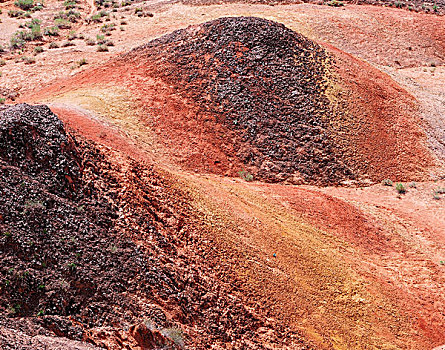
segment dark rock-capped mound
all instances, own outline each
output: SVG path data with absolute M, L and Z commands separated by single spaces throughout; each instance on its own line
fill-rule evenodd
M 102 348 L 163 348 L 174 349 L 190 343 L 191 348 L 203 348 L 211 344 L 235 343 L 254 349 L 264 348 L 258 340 L 264 329 L 277 334 L 271 343 L 287 344 L 289 333 L 282 326 L 267 324 L 257 315 L 249 311 L 238 298 L 228 296 L 224 286 L 213 274 L 199 255 L 199 239 L 187 230 L 184 217 L 174 209 L 181 195 L 168 193 L 169 184 L 159 174 L 130 159 L 121 159 L 121 163 L 111 164 L 96 147 L 68 134 L 60 121 L 46 106 L 19 105 L 8 109 L 0 116 L 0 282 L 0 349 L 35 349 L 92 348 L 81 341 L 87 341 Z M 179 207 L 186 208 L 186 203 L 179 203 Z
M 13 166 L 20 168 L 25 174 L 46 185 L 51 192 L 70 196 L 74 194 L 80 175 L 80 159 L 73 141 L 66 133 L 60 120 L 45 106 L 37 106 L 33 107 L 26 104 L 19 104 L 0 111 L 0 159 Z
M 220 19 L 178 31 L 154 41 L 133 51 L 123 58 L 140 60 L 144 57 L 159 63 L 153 66 L 154 74 L 176 87 L 183 96 L 194 99 L 200 107 L 200 114 L 214 116 L 217 123 L 221 123 L 233 133 L 222 137 L 235 141 L 236 156 L 254 173 L 256 178 L 272 181 L 289 180 L 294 182 L 333 183 L 355 178 L 356 174 L 350 169 L 330 134 L 330 117 L 333 112 L 327 93 L 329 86 L 329 57 L 319 45 L 282 25 L 265 19 L 246 17 Z

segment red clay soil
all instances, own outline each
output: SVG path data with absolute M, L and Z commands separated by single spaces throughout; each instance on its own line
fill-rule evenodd
M 212 260 L 206 258 L 206 245 L 202 239 L 204 227 L 194 222 L 196 214 L 191 210 L 187 194 L 175 188 L 168 175 L 148 167 L 142 162 L 127 157 L 131 145 L 124 152 L 108 148 L 106 155 L 96 146 L 67 135 L 60 122 L 46 106 L 18 105 L 3 112 L 0 125 L 0 144 L 7 152 L 0 159 L 1 172 L 0 251 L 3 257 L 0 266 L 0 347 L 7 349 L 39 349 L 52 344 L 45 336 L 62 337 L 53 344 L 65 344 L 67 339 L 74 340 L 73 347 L 83 341 L 111 349 L 118 349 L 126 343 L 131 349 L 180 348 L 186 344 L 192 348 L 205 348 L 212 343 L 257 349 L 287 345 L 297 349 L 308 349 L 297 331 L 291 329 L 281 321 L 267 320 L 264 309 L 247 307 L 248 299 L 243 295 L 231 296 L 233 279 L 220 280 L 221 269 L 211 268 Z M 60 181 L 59 177 L 70 171 L 76 173 L 76 188 Z M 43 344 L 38 346 L 28 339 L 33 334 L 39 335 Z M 13 338 L 14 332 L 24 332 L 24 337 Z
M 218 272 L 223 280 L 232 281 L 236 295 L 247 297 L 255 305 L 255 301 L 262 300 L 264 308 L 274 310 L 270 315 L 291 324 L 298 324 L 298 329 L 312 328 L 323 335 L 323 341 L 306 334 L 321 348 L 328 348 L 331 341 L 328 334 L 337 334 L 350 346 L 360 338 L 360 345 L 372 344 L 375 340 L 353 332 L 355 322 L 379 339 L 379 343 L 398 344 L 399 348 L 425 349 L 445 341 L 445 335 L 437 331 L 442 326 L 441 308 L 437 301 L 441 291 L 429 286 L 426 290 L 404 285 L 406 269 L 403 264 L 410 264 L 411 269 L 419 270 L 423 258 L 413 262 L 412 248 L 384 222 L 379 222 L 350 204 L 314 190 L 293 188 L 286 186 L 255 184 L 246 188 L 250 196 L 241 195 L 206 186 L 204 192 L 218 200 L 230 214 L 232 224 L 226 226 L 220 234 L 213 230 L 203 234 L 202 239 L 212 242 L 198 248 L 214 270 Z M 343 288 L 332 293 L 325 286 L 342 280 L 337 287 L 348 283 L 344 271 L 336 277 L 339 281 L 332 280 L 331 263 L 339 258 L 334 256 L 325 261 L 322 255 L 311 258 L 319 260 L 318 264 L 308 259 L 302 251 L 295 247 L 295 243 L 289 244 L 280 231 L 273 232 L 273 225 L 269 226 L 267 220 L 281 214 L 265 211 L 261 214 L 251 210 L 255 206 L 244 207 L 245 203 L 250 203 L 257 192 L 266 194 L 269 202 L 282 201 L 302 220 L 328 233 L 321 236 L 316 246 L 310 246 L 314 241 L 308 242 L 304 250 L 323 250 L 323 244 L 329 241 L 329 235 L 337 236 L 333 251 L 343 252 L 342 259 L 364 279 L 369 286 L 365 292 L 358 288 L 353 297 L 360 301 L 364 292 L 367 296 L 365 302 L 340 302 L 339 296 L 348 299 Z M 251 259 L 268 259 L 275 250 L 278 254 L 276 269 L 290 273 L 294 269 L 298 270 L 299 279 L 295 286 L 288 280 L 284 280 L 255 267 L 249 267 Z M 97 123 L 88 121 L 88 116 L 79 114 L 74 118 L 75 112 L 58 108 L 59 112 L 90 137 L 99 139 L 99 129 L 90 126 Z M 245 216 L 248 222 L 253 221 L 247 226 L 240 225 L 240 234 L 244 235 L 248 232 L 255 232 L 259 220 L 263 234 L 245 246 L 245 242 L 233 241 L 230 232 L 238 222 L 237 215 Z M 110 147 L 114 146 L 106 140 L 117 141 L 114 148 L 128 154 L 134 153 L 137 159 L 141 157 L 136 147 L 126 144 L 124 138 L 115 136 L 113 130 L 102 125 L 102 134 L 108 134 L 102 141 Z M 308 316 L 295 310 L 306 310 L 309 316 L 316 311 L 321 300 L 326 300 L 329 311 L 323 315 L 324 320 L 304 321 Z M 103 344 L 120 338 L 119 332 L 102 332 Z M 427 269 L 433 269 L 432 275 L 441 276 L 440 266 L 428 265 Z M 310 283 L 315 289 L 303 297 L 305 283 Z M 403 279 L 390 265 L 401 263 L 398 271 L 403 271 Z M 388 327 L 397 327 L 397 335 L 388 332 Z M 195 210 L 189 207 L 186 223 Z M 199 219 L 191 224 L 195 229 L 201 225 Z M 413 273 L 412 277 L 419 284 L 419 275 Z M 293 264 L 295 253 L 299 256 L 297 265 Z M 247 281 L 242 277 L 244 273 L 249 277 Z M 183 204 L 175 207 L 177 211 Z M 220 220 L 215 226 L 222 225 Z M 424 307 L 418 308 L 420 302 Z M 399 258 L 401 251 L 404 257 Z
M 443 222 L 439 222 L 437 228 L 428 227 L 430 223 L 419 223 L 419 218 L 410 218 L 404 223 L 409 226 L 412 219 L 418 222 L 417 229 L 418 235 L 429 242 L 430 249 L 416 252 L 416 258 L 413 258 L 417 240 L 394 232 L 384 220 L 374 213 L 373 215 L 344 199 L 322 193 L 315 189 L 288 189 L 276 186 L 269 188 L 264 185 L 263 190 L 288 204 L 297 214 L 315 226 L 334 235 L 354 248 L 354 254 L 347 254 L 346 259 L 350 260 L 356 271 L 370 283 L 370 290 L 374 289 L 374 297 L 389 300 L 401 310 L 410 321 L 412 329 L 417 329 L 422 336 L 430 341 L 428 345 L 445 343 L 445 332 L 443 328 L 445 310 L 444 305 L 445 299 L 440 290 L 445 278 L 442 267 L 437 262 L 437 253 L 441 254 L 442 247 L 445 241 L 443 233 Z M 381 205 L 381 198 L 376 196 L 371 202 L 384 212 L 390 212 L 405 219 L 408 215 L 399 209 L 403 204 L 394 205 L 397 209 L 387 205 Z M 428 271 L 425 284 L 421 283 L 416 269 Z M 397 265 L 397 271 L 387 268 L 386 263 Z M 417 207 L 410 202 L 410 208 Z M 409 264 L 408 269 L 404 264 Z
M 221 61 L 221 67 L 229 67 L 237 60 L 246 70 L 255 69 L 261 72 L 261 63 L 253 53 L 271 50 L 266 41 L 248 45 L 250 37 L 236 39 L 234 33 L 224 27 L 230 23 L 247 24 L 260 23 L 257 33 L 262 36 L 260 27 L 266 25 L 265 34 L 284 30 L 289 36 L 300 36 L 271 21 L 247 18 L 212 21 L 204 27 L 193 27 L 162 38 L 112 61 L 97 69 L 86 71 L 46 88 L 35 99 L 88 87 L 115 86 L 130 90 L 139 106 L 139 120 L 156 134 L 158 140 L 175 161 L 188 169 L 232 175 L 246 167 L 255 178 L 270 181 L 289 181 L 293 183 L 338 183 L 345 180 L 373 181 L 378 182 L 390 176 L 413 180 L 427 179 L 435 162 L 425 144 L 425 137 L 419 124 L 416 101 L 386 75 L 364 63 L 328 45 L 329 58 L 311 61 L 316 69 L 315 75 L 308 75 L 301 95 L 287 96 L 294 81 L 289 78 L 282 80 L 279 66 L 274 68 L 277 62 L 285 63 L 276 52 L 264 59 L 272 65 L 268 72 L 278 91 L 266 99 L 261 99 L 260 89 L 256 92 L 253 86 L 269 85 L 241 72 L 219 72 L 211 60 Z M 207 38 L 218 23 L 222 23 L 219 35 L 230 50 L 230 55 L 223 45 L 215 51 L 210 50 L 206 53 Z M 312 50 L 323 57 L 325 51 L 316 44 L 311 44 Z M 194 49 L 199 49 L 199 56 L 187 51 L 188 45 L 194 45 Z M 252 99 L 262 105 L 266 101 L 263 109 L 250 104 Z M 226 93 L 216 91 L 221 86 L 226 88 Z M 249 50 L 239 43 L 244 40 Z M 187 82 L 186 76 L 197 80 Z M 300 62 L 290 69 L 298 69 Z M 299 74 L 307 74 L 303 68 Z M 281 130 L 287 124 L 290 128 Z M 233 58 L 238 55 L 244 59 Z
M 342 149 L 347 153 L 348 162 L 353 163 L 355 168 L 359 168 L 363 174 L 368 174 L 371 179 L 378 182 L 387 178 L 396 178 L 400 181 L 414 180 L 419 181 L 426 178 L 425 171 L 434 167 L 435 159 L 427 147 L 425 135 L 423 131 L 417 101 L 387 75 L 366 63 L 338 49 L 326 44 L 336 63 L 337 78 L 335 82 L 339 88 L 339 92 L 334 92 L 338 103 L 344 107 L 341 112 L 332 116 L 330 122 L 334 124 L 333 128 L 337 134 L 335 138 L 338 143 L 343 145 Z
M 202 270 L 204 266 L 215 273 L 215 286 L 224 281 L 225 291 L 265 318 L 269 329 L 260 326 L 255 333 L 260 344 L 274 344 L 269 348 L 298 348 L 300 332 L 319 349 L 366 349 L 371 348 L 424 350 L 445 343 L 443 322 L 445 315 L 443 294 L 444 272 L 438 262 L 443 255 L 443 233 L 429 234 L 428 229 L 417 231 L 415 216 L 400 218 L 393 202 L 380 203 L 378 196 L 374 202 L 361 205 L 356 197 L 321 194 L 319 190 L 276 184 L 247 183 L 217 176 L 182 173 L 169 174 L 163 171 L 131 174 L 122 181 L 126 185 L 138 182 L 139 186 L 118 198 L 128 205 L 144 208 L 155 206 L 159 231 L 172 234 L 172 240 L 193 242 L 187 254 L 193 252 L 199 256 L 196 267 Z M 121 58 L 52 85 L 33 98 L 54 99 L 66 93 L 75 96 L 77 89 L 105 90 L 109 87 L 121 87 L 131 92 L 139 109 L 135 110 L 144 131 L 154 132 L 170 157 L 166 164 L 152 157 L 143 144 L 138 145 L 125 136 L 126 129 L 118 131 L 109 125 L 90 120 L 92 115 L 65 107 L 58 107 L 61 118 L 87 137 L 103 144 L 113 160 L 128 168 L 123 155 L 165 168 L 171 162 L 189 169 L 220 174 L 234 174 L 244 165 L 234 154 L 237 149 L 226 135 L 233 135 L 233 130 L 214 116 L 201 114 L 203 102 L 182 92 L 182 87 L 157 74 L 160 67 L 174 77 L 172 61 L 150 60 L 143 49 L 132 61 Z M 359 60 L 327 45 L 331 58 L 326 95 L 334 112 L 325 122 L 335 145 L 344 151 L 343 157 L 352 168 L 376 181 L 386 177 L 411 179 L 424 177 L 432 161 L 424 145 L 424 136 L 418 125 L 416 101 L 387 76 Z M 130 236 L 144 247 L 145 235 L 141 238 L 137 218 L 132 218 L 135 227 Z M 115 337 L 119 342 L 122 336 L 101 330 L 91 335 L 91 339 Z M 253 348 L 245 338 L 230 346 Z M 144 187 L 148 185 L 152 191 L 145 201 Z M 281 338 L 269 330 L 284 329 Z M 174 307 L 172 314 L 176 317 L 182 314 Z M 245 51 L 240 45 L 232 45 L 239 51 Z M 288 343 L 287 333 L 294 342 Z

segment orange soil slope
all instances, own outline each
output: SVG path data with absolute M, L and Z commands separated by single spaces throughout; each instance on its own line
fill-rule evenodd
M 326 45 L 328 49 L 335 57 L 337 78 L 335 81 L 338 87 L 336 101 L 345 107 L 339 115 L 331 120 L 337 133 L 337 139 L 339 143 L 344 143 L 344 149 L 350 152 L 348 159 L 352 162 L 356 162 L 356 167 L 361 168 L 363 174 L 368 174 L 372 180 L 377 181 L 387 178 L 396 178 L 402 181 L 428 179 L 425 173 L 428 168 L 432 168 L 435 162 L 434 158 L 427 149 L 426 142 L 416 100 L 388 76 L 377 69 L 330 45 Z
M 179 188 L 190 201 L 189 225 L 200 232 L 202 254 L 211 264 L 222 280 L 233 284 L 233 293 L 257 308 L 267 311 L 271 319 L 278 319 L 300 331 L 320 349 L 427 349 L 445 343 L 443 295 L 444 272 L 437 259 L 443 255 L 444 236 L 411 229 L 417 223 L 400 217 L 387 206 L 374 203 L 358 204 L 353 200 L 321 194 L 319 190 L 281 185 L 251 184 L 210 175 L 191 175 L 171 166 L 170 171 Z M 233 155 L 232 143 L 223 136 L 232 133 L 212 118 L 202 120 L 199 114 L 200 106 L 191 98 L 180 94 L 177 87 L 153 73 L 163 62 L 138 56 L 133 60 L 119 58 L 97 68 L 59 82 L 34 95 L 34 100 L 71 101 L 75 104 L 79 96 L 87 100 L 95 94 L 102 97 L 102 104 L 116 104 L 114 112 L 103 113 L 104 109 L 91 105 L 91 116 L 59 105 L 57 112 L 62 119 L 88 137 L 137 159 L 146 159 L 164 168 L 174 163 L 188 169 L 232 175 L 244 165 Z M 339 113 L 331 121 L 334 137 L 353 163 L 374 181 L 394 175 L 404 179 L 427 178 L 425 171 L 434 162 L 424 144 L 424 136 L 417 124 L 416 102 L 386 75 L 330 46 L 337 68 L 332 70 L 329 97 Z M 109 89 L 128 91 L 133 109 L 119 109 Z M 144 143 L 148 134 L 156 136 L 154 143 Z M 152 150 L 159 145 L 163 150 Z
M 247 183 L 227 178 L 194 175 L 172 171 L 170 175 L 175 194 L 182 192 L 191 207 L 176 207 L 174 198 L 170 202 L 174 213 L 186 212 L 184 226 L 198 234 L 198 252 L 209 264 L 223 282 L 232 285 L 232 293 L 243 300 L 253 309 L 266 313 L 270 319 L 289 325 L 321 349 L 366 349 L 378 347 L 386 349 L 427 349 L 445 343 L 444 323 L 445 301 L 440 289 L 445 281 L 444 270 L 437 262 L 442 259 L 445 237 L 439 232 L 445 221 L 443 217 L 436 229 L 426 226 L 415 216 L 400 216 L 400 205 L 387 200 L 371 202 L 365 205 L 358 204 L 353 194 L 344 199 L 341 190 L 333 196 L 324 194 L 314 188 Z M 89 138 L 99 142 L 110 149 L 140 160 L 153 161 L 140 145 L 132 144 L 131 138 L 120 135 L 111 128 L 78 111 L 60 107 L 54 109 L 65 122 Z M 431 219 L 431 214 L 421 213 L 420 215 Z M 418 211 L 421 205 L 410 209 Z

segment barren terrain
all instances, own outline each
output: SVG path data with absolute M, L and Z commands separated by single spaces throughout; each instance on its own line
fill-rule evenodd
M 19 9 L 10 1 L 1 3 L 0 52 L 0 169 L 0 347 L 6 349 L 207 349 L 431 349 L 445 345 L 445 68 L 445 23 L 442 3 L 398 3 L 338 4 L 246 2 L 132 1 L 122 3 L 82 1 L 71 4 L 50 0 L 28 18 L 11 17 L 7 11 Z M 12 36 L 34 18 L 40 20 L 41 36 L 10 49 Z M 64 21 L 55 36 L 43 33 L 57 24 L 57 13 Z

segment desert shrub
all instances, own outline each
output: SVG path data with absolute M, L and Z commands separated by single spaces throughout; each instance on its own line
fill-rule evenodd
M 339 7 L 344 6 L 343 2 L 340 0 L 341 1 L 336 0 L 332 0 L 327 3 L 328 6 L 337 7 Z
M 18 49 L 24 47 L 26 43 L 21 37 L 15 34 L 11 37 L 10 41 L 10 45 L 11 49 Z
M 77 38 L 77 33 L 73 30 L 74 31 L 70 31 L 67 37 L 68 40 L 73 40 Z
M 74 1 L 73 1 L 68 0 L 64 2 L 64 6 L 66 10 L 77 8 L 77 3 Z
M 70 29 L 71 27 L 71 25 L 66 19 L 58 18 L 54 20 L 55 26 L 56 26 L 60 29 Z
M 114 23 L 109 23 L 111 24 L 106 24 L 102 25 L 101 30 L 101 32 L 106 33 L 107 33 L 116 29 Z
M 85 41 L 86 43 L 86 45 L 90 46 L 94 46 L 96 45 L 96 41 L 93 39 L 90 38 Z
M 31 10 L 34 6 L 34 1 L 32 0 L 16 0 L 14 3 L 16 6 L 23 10 Z
M 434 191 L 438 194 L 445 194 L 445 188 L 439 188 Z
M 0 104 L 4 104 L 6 99 L 4 98 L 0 98 Z
M 59 44 L 58 46 L 57 42 L 51 42 L 49 46 L 50 50 L 51 49 L 59 48 Z
M 41 20 L 37 19 L 33 19 L 30 21 L 25 23 L 24 26 L 25 27 L 31 29 L 35 27 L 35 26 L 39 26 L 40 28 Z
M 53 27 L 48 27 L 44 29 L 44 35 L 49 36 L 58 36 L 59 34 L 59 27 L 55 26 L 51 26 Z
M 4 59 L 0 59 L 0 66 L 2 66 L 6 65 L 6 61 Z
M 440 194 L 441 195 L 445 194 L 445 188 L 440 188 L 436 189 L 433 193 L 433 199 L 438 200 L 442 199 L 441 198 Z
M 39 5 L 34 6 L 32 9 L 33 12 L 42 10 L 43 9 L 43 5 L 41 4 L 37 4 Z
M 22 47 L 25 45 L 26 41 L 30 41 L 42 39 L 42 35 L 40 29 L 40 25 L 36 24 L 32 26 L 30 30 L 24 31 L 18 31 L 14 33 L 10 40 L 10 45 L 12 49 L 17 49 Z
M 30 31 L 26 34 L 28 38 L 28 41 L 32 41 L 41 39 L 42 37 L 41 29 L 40 24 L 32 24 L 30 28 Z
M 109 51 L 108 46 L 104 45 L 98 45 L 97 50 L 97 52 L 105 52 Z
M 36 62 L 35 58 L 26 56 L 25 56 L 22 58 L 25 64 L 34 64 Z
M 37 46 L 34 48 L 34 52 L 37 54 L 42 53 L 44 50 L 42 46 Z
M 62 43 L 61 46 L 62 47 L 67 47 L 74 46 L 76 45 L 72 42 L 70 41 L 66 41 Z
M 12 18 L 23 18 L 30 17 L 30 13 L 29 12 L 25 12 L 20 10 L 9 10 L 8 12 L 8 16 Z
M 393 186 L 393 182 L 389 179 L 386 179 L 382 181 L 382 184 L 385 186 Z
M 78 66 L 80 67 L 87 64 L 87 60 L 84 58 L 82 58 L 82 59 L 78 61 Z
M 397 183 L 396 185 L 396 189 L 399 194 L 403 194 L 406 193 L 406 189 L 404 185 L 401 183 Z
M 86 20 L 87 23 L 93 22 L 94 23 L 101 23 L 102 21 L 102 16 L 99 14 L 95 14 L 97 15 L 94 15 L 87 19 Z
M 253 175 L 246 171 L 246 170 L 242 170 L 238 172 L 239 176 L 246 181 L 251 182 L 249 181 L 253 181 Z
M 56 15 L 54 17 L 55 20 L 59 19 L 69 21 L 67 22 L 76 23 L 81 18 L 81 14 L 79 12 L 72 9 L 67 10 L 69 11 L 61 11 Z
M 100 34 L 96 35 L 97 43 L 99 45 L 101 45 L 105 43 L 105 36 L 103 35 L 98 35 Z

